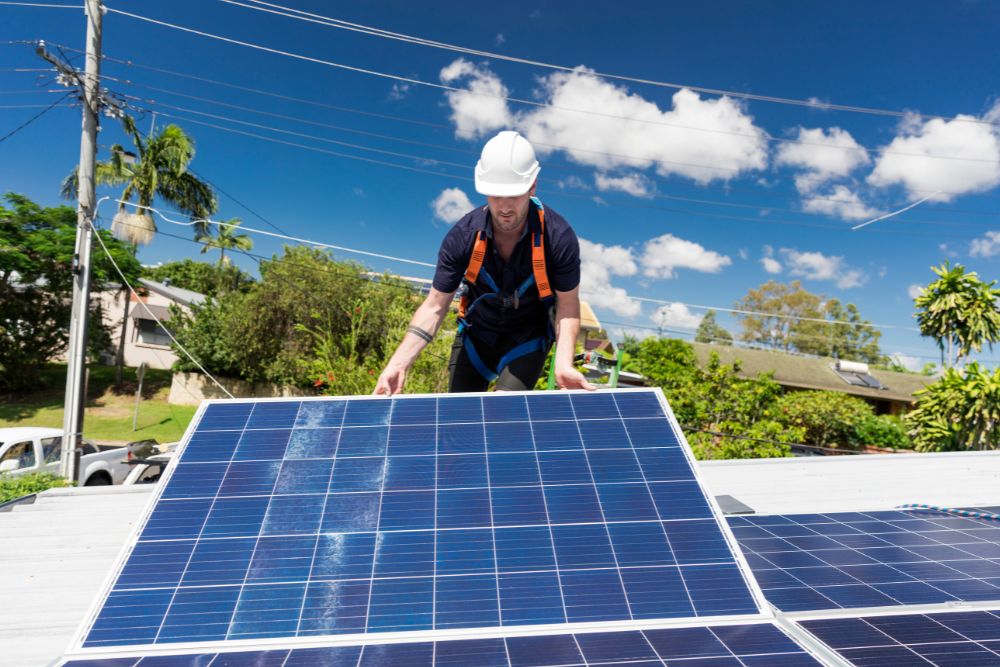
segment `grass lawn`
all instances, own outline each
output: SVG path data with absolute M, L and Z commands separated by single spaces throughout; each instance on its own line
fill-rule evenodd
M 167 401 L 171 377 L 171 371 L 148 369 L 144 380 L 136 431 L 131 430 L 137 385 L 134 369 L 125 368 L 125 385 L 119 392 L 114 389 L 114 366 L 90 365 L 90 369 L 84 425 L 84 436 L 99 443 L 122 442 L 151 438 L 163 443 L 180 439 L 197 408 L 193 406 L 170 405 Z M 45 368 L 38 390 L 31 393 L 0 397 L 0 427 L 25 426 L 62 428 L 66 370 L 65 364 L 50 364 Z

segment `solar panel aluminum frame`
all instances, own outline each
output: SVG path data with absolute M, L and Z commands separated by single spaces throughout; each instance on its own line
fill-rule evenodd
M 774 606 L 773 610 L 776 617 L 787 619 L 795 622 L 828 618 L 852 618 L 862 616 L 870 616 L 935 613 L 950 611 L 1000 611 L 1000 597 L 994 599 L 967 601 L 950 601 L 862 607 L 850 607 L 794 611 L 783 611 Z M 887 507 L 853 509 L 848 511 L 860 514 L 867 513 L 913 511 L 923 512 L 928 510 L 901 509 L 897 506 Z M 755 518 L 795 516 L 795 514 L 766 513 L 742 516 Z M 833 511 L 814 511 L 807 514 L 836 514 L 849 510 L 835 510 Z
M 939 614 L 983 611 L 1000 612 L 1000 605 L 994 602 L 975 602 L 973 603 L 947 603 L 924 605 L 914 605 L 866 609 L 836 610 L 842 612 L 848 611 L 857 613 L 847 613 L 833 614 L 814 612 L 800 612 L 793 614 L 779 613 L 776 623 L 781 627 L 801 645 L 811 652 L 815 650 L 817 654 L 826 656 L 831 654 L 836 657 L 836 664 L 850 667 L 854 664 L 843 658 L 837 651 L 807 629 L 801 622 L 828 619 L 858 619 L 868 617 L 902 617 L 929 614 Z
M 140 644 L 109 647 L 84 647 L 83 643 L 148 521 L 152 510 L 160 499 L 208 408 L 215 404 L 295 402 L 319 402 L 332 400 L 377 401 L 452 397 L 456 394 L 435 393 L 427 394 L 397 395 L 391 398 L 380 396 L 352 396 L 228 399 L 211 399 L 203 401 L 190 422 L 173 458 L 158 483 L 141 518 L 118 556 L 115 567 L 110 571 L 63 655 L 74 658 L 95 657 L 110 658 L 134 654 L 139 650 L 148 655 L 173 654 L 238 648 L 245 649 L 355 645 L 371 643 L 374 635 L 380 643 L 461 639 L 497 635 L 498 627 L 345 634 L 261 639 L 236 639 L 196 642 L 174 642 L 167 644 Z M 708 492 L 689 444 L 674 414 L 660 388 L 622 388 L 611 390 L 617 393 L 650 393 L 654 394 L 678 440 L 679 445 L 700 488 L 758 610 L 757 614 L 686 617 L 667 619 L 578 622 L 523 626 L 499 626 L 500 635 L 507 636 L 524 629 L 525 634 L 562 634 L 575 632 L 699 626 L 774 620 L 774 611 L 766 600 L 713 494 Z M 505 397 L 538 395 L 537 391 L 504 392 Z M 469 392 L 461 396 L 494 396 L 496 392 Z M 588 394 L 583 390 L 569 390 L 560 394 Z
M 347 643 L 326 641 L 319 638 L 311 638 L 307 641 L 285 644 L 278 641 L 262 646 L 245 646 L 227 642 L 227 646 L 209 646 L 205 644 L 182 646 L 178 644 L 162 646 L 152 649 L 116 651 L 112 654 L 99 654 L 67 655 L 51 663 L 48 667 L 62 667 L 73 660 L 153 657 L 187 655 L 193 652 L 229 654 L 249 651 L 324 648 L 347 646 L 367 646 L 417 644 L 429 641 L 451 641 L 506 638 L 539 637 L 570 634 L 576 635 L 599 634 L 618 631 L 661 630 L 710 627 L 715 628 L 738 626 L 773 626 L 802 648 L 805 652 L 825 665 L 833 667 L 852 667 L 823 642 L 796 624 L 779 618 L 763 619 L 733 618 L 725 621 L 706 623 L 695 620 L 672 622 L 646 621 L 624 627 L 592 627 L 584 628 L 579 624 L 570 631 L 563 625 L 563 632 L 540 631 L 538 626 L 496 627 L 484 629 L 453 637 L 407 637 L 405 641 L 386 636 L 390 633 L 370 633 L 363 642 L 356 641 Z

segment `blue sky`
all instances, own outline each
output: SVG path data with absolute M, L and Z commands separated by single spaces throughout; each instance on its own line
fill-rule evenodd
M 338 64 L 459 88 L 451 92 L 245 48 L 113 13 L 105 17 L 104 50 L 111 58 L 232 84 L 230 87 L 108 61 L 103 70 L 109 90 L 142 98 L 134 104 L 156 114 L 155 123 L 177 122 L 197 139 L 196 172 L 290 235 L 429 262 L 456 211 L 481 202 L 470 182 L 482 138 L 512 126 L 535 141 L 542 164 L 539 196 L 568 218 L 583 240 L 585 295 L 605 322 L 691 331 L 705 310 L 635 301 L 635 297 L 730 308 L 747 290 L 771 279 L 801 279 L 807 289 L 856 304 L 863 315 L 883 328 L 882 349 L 915 364 L 938 357 L 934 344 L 908 329 L 913 326 L 912 288 L 933 278 L 929 267 L 948 259 L 1000 279 L 1000 89 L 995 39 L 1000 34 L 1000 6 L 993 2 L 454 3 L 284 1 L 284 7 L 469 48 L 577 68 L 570 73 L 346 31 L 215 0 L 134 1 L 107 4 L 141 16 Z M 58 107 L 0 145 L 0 190 L 17 191 L 47 205 L 58 204 L 58 182 L 78 160 L 79 110 Z M 38 73 L 9 71 L 41 65 L 28 46 L 0 44 L 0 137 L 59 97 Z M 0 41 L 38 39 L 82 49 L 84 16 L 77 10 L 0 6 Z M 598 72 L 704 88 L 814 101 L 813 107 L 774 103 L 591 76 Z M 199 246 L 160 234 L 139 258 L 148 264 L 198 256 Z M 245 226 L 273 230 L 267 223 L 224 194 L 218 218 L 243 217 Z M 431 269 L 368 260 L 374 269 L 428 277 Z M 829 110 L 823 102 L 909 113 L 907 117 Z M 850 227 L 926 198 L 918 207 L 853 232 Z M 105 147 L 123 139 L 114 122 L 105 120 L 100 142 Z M 257 236 L 255 252 L 270 256 L 281 242 Z M 189 238 L 191 232 L 158 219 L 159 230 Z M 233 133 L 237 130 L 313 148 L 317 151 Z M 139 115 L 140 129 L 155 121 L 148 111 Z M 333 155 L 330 152 L 386 162 L 396 167 Z M 733 317 L 722 314 L 722 325 L 738 330 Z

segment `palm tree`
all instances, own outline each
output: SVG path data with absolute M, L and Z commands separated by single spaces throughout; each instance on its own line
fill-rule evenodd
M 125 150 L 119 143 L 111 146 L 111 159 L 95 165 L 95 182 L 99 185 L 125 185 L 112 226 L 114 235 L 137 246 L 148 244 L 157 230 L 149 210 L 157 196 L 197 221 L 206 218 L 217 210 L 217 202 L 211 187 L 188 171 L 188 167 L 195 154 L 194 141 L 177 125 L 168 125 L 154 136 L 143 137 L 136 128 L 134 120 L 126 115 L 122 121 L 126 133 L 131 137 L 138 155 Z M 76 197 L 78 186 L 76 169 L 62 181 L 62 195 L 69 200 Z M 206 222 L 195 224 L 196 237 L 208 231 Z M 136 201 L 134 213 L 128 213 L 127 206 L 135 197 Z
M 962 265 L 951 266 L 948 261 L 941 266 L 931 268 L 939 278 L 930 284 L 913 301 L 918 310 L 916 315 L 921 334 L 935 339 L 941 351 L 943 364 L 949 368 L 973 351 L 979 352 L 984 344 L 991 345 L 1000 340 L 1000 310 L 997 306 L 1000 290 L 994 288 L 996 281 L 986 283 L 979 278 L 976 272 L 966 273 Z
M 195 154 L 193 139 L 176 125 L 167 125 L 157 134 L 144 137 L 138 132 L 133 118 L 127 115 L 121 120 L 125 131 L 131 138 L 137 154 L 126 150 L 119 144 L 112 145 L 110 160 L 96 163 L 94 177 L 97 185 L 113 186 L 124 185 L 117 213 L 113 218 L 111 230 L 116 237 L 132 244 L 133 255 L 139 246 L 149 244 L 157 230 L 149 210 L 158 196 L 197 222 L 195 232 L 196 237 L 207 233 L 208 225 L 203 220 L 217 210 L 217 200 L 210 186 L 189 172 L 188 167 Z M 116 384 L 121 386 L 124 361 L 124 347 L 130 299 L 123 284 L 122 289 L 125 304 L 116 362 Z M 62 196 L 67 199 L 76 199 L 78 191 L 78 170 L 74 169 L 63 181 L 61 189 Z M 128 204 L 136 200 L 134 212 L 128 212 Z
M 213 248 L 218 248 L 220 251 L 219 268 L 229 265 L 230 260 L 224 256 L 226 250 L 249 251 L 253 246 L 253 240 L 246 234 L 236 234 L 242 219 L 238 218 L 233 218 L 218 225 L 217 236 L 213 236 L 209 233 L 198 236 L 196 240 L 204 244 L 200 254 L 204 254 Z

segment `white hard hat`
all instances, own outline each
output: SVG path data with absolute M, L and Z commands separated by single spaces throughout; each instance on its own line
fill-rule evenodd
M 475 185 L 477 192 L 486 196 L 507 197 L 518 197 L 528 192 L 540 172 L 540 168 L 531 144 L 516 131 L 502 131 L 485 144 L 475 170 Z

